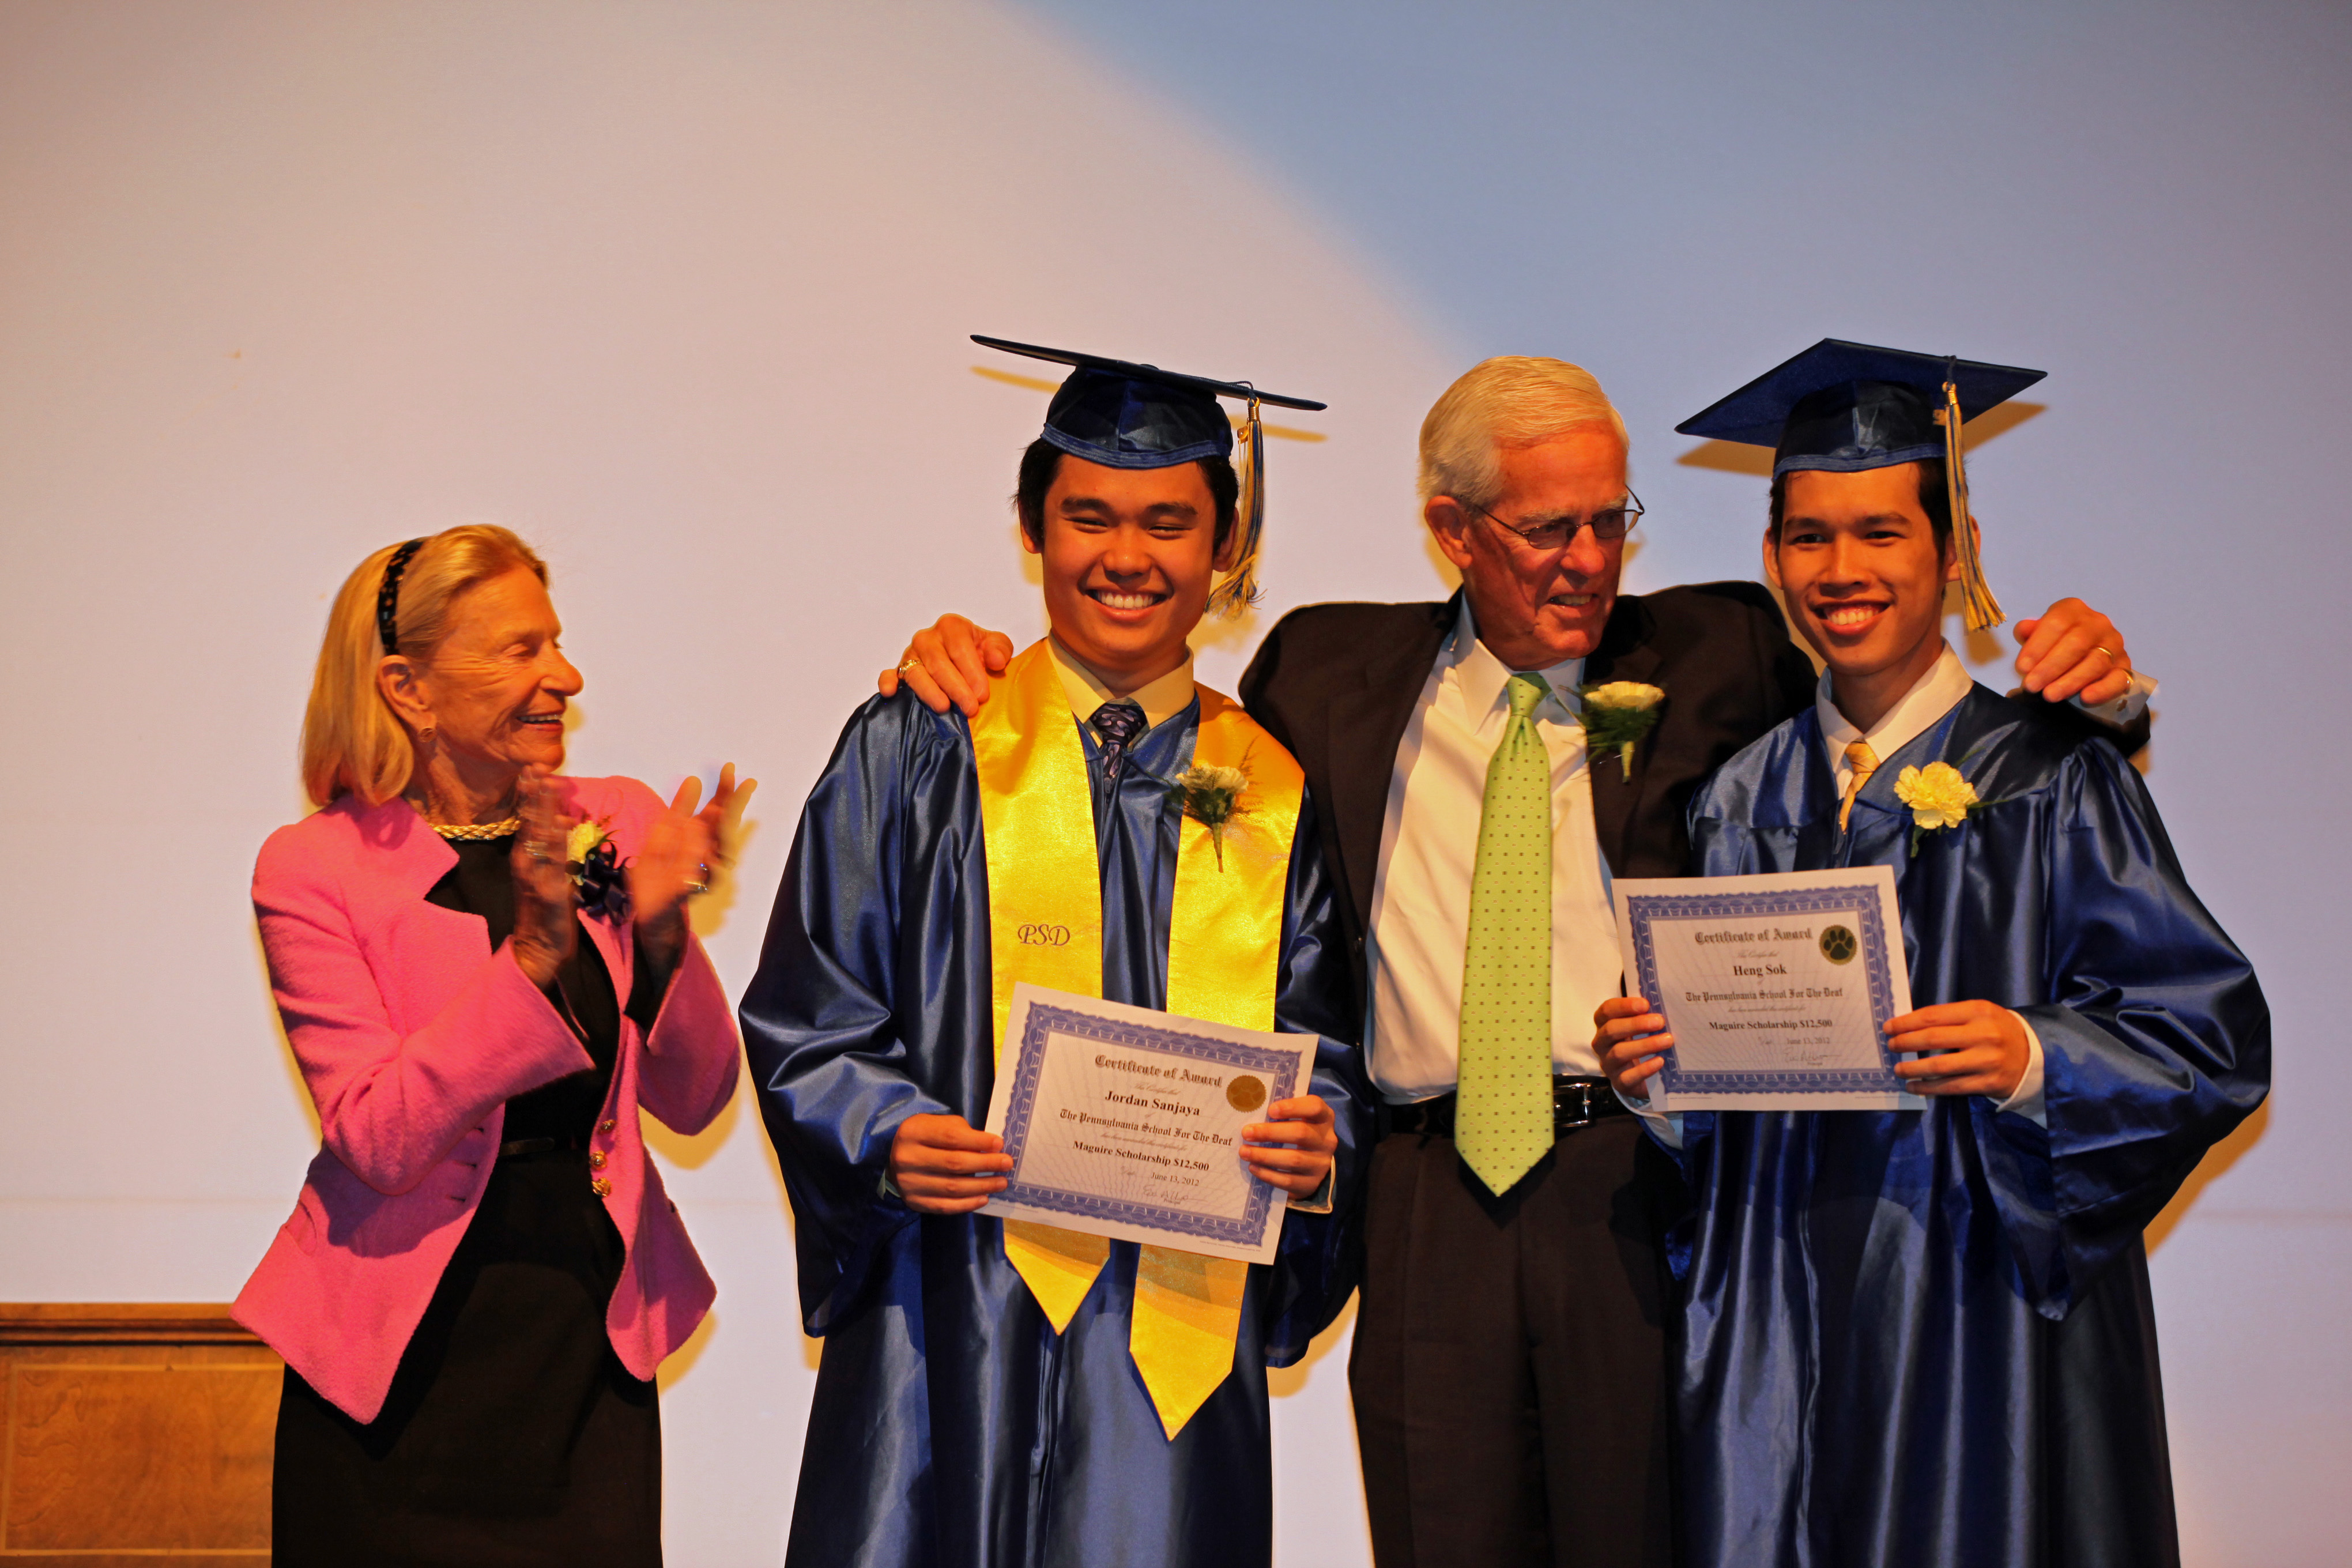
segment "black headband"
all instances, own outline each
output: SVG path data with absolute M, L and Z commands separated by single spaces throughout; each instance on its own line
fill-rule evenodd
M 397 651 L 396 617 L 399 582 L 410 561 L 426 542 L 425 538 L 417 538 L 400 545 L 386 564 L 376 605 L 377 626 L 383 652 L 388 655 Z

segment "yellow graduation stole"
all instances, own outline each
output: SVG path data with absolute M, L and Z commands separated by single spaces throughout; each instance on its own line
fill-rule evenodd
M 989 891 L 996 1050 L 1000 1055 L 1016 982 L 1100 997 L 1102 942 L 1100 876 L 1086 753 L 1048 644 L 1041 640 L 1015 658 L 971 726 L 979 782 Z M 1272 1029 L 1290 849 L 1302 799 L 1303 775 L 1294 759 L 1233 701 L 1202 687 L 1194 763 L 1247 768 L 1252 781 L 1244 809 L 1226 826 L 1221 861 L 1208 828 L 1187 816 L 1181 823 L 1171 922 L 1167 999 L 1170 1013 L 1260 1031 Z M 1150 1245 L 1141 1253 L 1130 1318 L 1130 1353 L 1171 1440 L 1231 1371 L 1248 1265 Z M 1064 1331 L 1108 1258 L 1108 1238 L 1029 1221 L 1003 1222 L 1005 1252 L 1058 1333 Z M 1055 931 L 1052 944 L 1022 940 L 1042 928 Z

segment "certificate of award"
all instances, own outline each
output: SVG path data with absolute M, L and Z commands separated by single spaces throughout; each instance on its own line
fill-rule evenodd
M 1287 1194 L 1255 1177 L 1237 1157 L 1244 1126 L 1264 1121 L 1269 1104 L 1307 1092 L 1318 1040 L 1315 1036 L 1246 1030 L 1025 984 L 1015 986 L 986 1125 L 1014 1162 L 1008 1185 L 982 1212 L 1249 1262 L 1273 1260 Z
M 1664 1015 L 1675 1042 L 1652 1081 L 1654 1103 L 1664 1110 L 1919 1110 L 1925 1102 L 1902 1089 L 1883 1026 L 1912 1009 L 1892 869 L 1883 865 L 1846 869 L 1696 879 L 1618 880 L 1612 889 L 1629 988 Z

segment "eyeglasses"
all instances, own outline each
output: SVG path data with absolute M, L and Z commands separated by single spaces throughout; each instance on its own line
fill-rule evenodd
M 1558 518 L 1529 527 L 1521 527 L 1505 521 L 1483 507 L 1464 502 L 1506 531 L 1514 534 L 1537 552 L 1550 552 L 1564 549 L 1580 529 L 1590 527 L 1597 540 L 1612 541 L 1624 537 L 1645 510 L 1636 495 L 1629 489 L 1623 504 L 1601 510 L 1582 519 Z

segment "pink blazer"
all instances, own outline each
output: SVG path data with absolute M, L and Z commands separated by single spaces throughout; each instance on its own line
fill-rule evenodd
M 588 1053 L 504 946 L 488 956 L 483 921 L 425 902 L 425 894 L 457 862 L 454 851 L 400 799 L 370 808 L 349 795 L 269 837 L 257 858 L 252 893 L 278 1011 L 320 1119 L 322 1142 L 294 1210 L 235 1303 L 234 1312 L 332 1404 L 362 1423 L 377 1416 L 402 1354 L 478 1203 L 498 1154 L 506 1099 L 592 1065 Z M 618 1060 L 591 1147 L 611 1188 L 603 1200 L 626 1247 L 625 1267 L 606 1314 L 612 1344 L 632 1373 L 645 1379 L 696 1329 L 716 1292 L 642 1146 L 639 1106 L 681 1133 L 700 1131 L 724 1108 L 738 1082 L 739 1040 L 721 984 L 698 942 L 691 940 L 649 1035 L 623 1016 Z M 630 857 L 662 803 L 636 780 L 571 779 L 575 805 L 591 819 L 608 819 L 622 859 Z M 632 985 L 635 945 L 626 924 L 584 921 L 625 1005 Z

